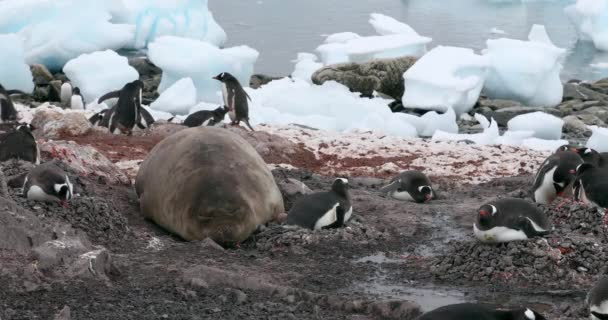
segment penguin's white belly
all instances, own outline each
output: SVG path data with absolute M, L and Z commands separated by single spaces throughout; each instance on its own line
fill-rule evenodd
M 84 106 L 82 102 L 82 98 L 80 96 L 76 95 L 75 95 L 71 97 L 71 101 L 70 103 L 71 109 L 78 110 L 84 110 Z
M 31 185 L 27 193 L 27 197 L 29 200 L 40 201 L 57 201 L 58 199 L 45 193 L 39 186 L 33 185 L 32 187 Z
M 415 201 L 409 192 L 405 191 L 401 192 L 394 191 L 390 194 L 391 196 L 391 197 L 397 200 L 404 201 L 411 201 L 415 202 Z
M 515 230 L 505 227 L 495 227 L 491 229 L 483 231 L 477 228 L 476 224 L 474 224 L 474 233 L 477 239 L 483 242 L 506 242 L 522 240 L 527 240 L 528 238 L 523 231 Z
M 203 126 L 208 126 L 209 124 L 213 119 L 214 118 L 210 118 L 206 120 L 200 125 Z
M 353 209 L 352 204 L 351 206 L 347 212 L 345 213 L 344 222 L 345 222 L 349 221 L 352 215 Z M 336 218 L 337 220 L 337 217 Z
M 236 115 L 235 111 L 229 111 L 228 113 L 231 120 L 234 121 L 236 120 Z
M 556 167 L 544 174 L 543 180 L 540 186 L 534 191 L 535 202 L 543 204 L 550 204 L 556 197 L 556 190 L 553 184 L 553 175 L 556 169 Z
M 72 95 L 72 88 L 70 84 L 66 82 L 61 86 L 61 90 L 60 97 L 62 103 L 67 103 Z
M 605 300 L 607 301 L 603 301 L 600 305 L 594 305 L 590 306 L 590 311 L 591 311 L 602 314 L 607 314 L 608 316 L 608 300 Z M 591 319 L 599 319 L 593 315 L 591 315 Z
M 325 213 L 322 217 L 318 219 L 316 223 L 315 222 L 314 230 L 319 230 L 326 226 L 330 225 L 336 221 L 337 219 L 337 208 L 339 205 L 339 203 L 336 203 L 332 208 Z

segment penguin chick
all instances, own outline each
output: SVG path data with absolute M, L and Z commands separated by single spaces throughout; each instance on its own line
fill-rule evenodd
M 603 277 L 598 281 L 588 294 L 586 299 L 586 303 L 589 307 L 590 315 L 590 319 L 595 320 L 608 320 L 608 277 Z
M 476 221 L 473 226 L 474 234 L 479 241 L 484 242 L 505 242 L 521 240 L 527 240 L 536 236 L 543 236 L 553 231 L 553 226 L 543 211 L 539 209 L 531 203 L 523 199 L 511 198 L 504 198 L 487 203 L 480 207 Z
M 380 189 L 380 192 L 384 193 L 397 200 L 408 201 L 413 201 L 419 203 L 428 202 L 435 198 L 435 195 L 430 181 L 426 175 L 419 171 L 405 171 L 392 179 L 390 184 Z
M 51 202 L 59 202 L 63 207 L 67 207 L 67 202 L 72 198 L 73 192 L 73 187 L 69 180 L 68 174 L 53 163 L 44 163 L 32 169 L 26 177 L 23 188 L 23 194 L 28 200 Z
M 234 76 L 227 72 L 224 72 L 212 78 L 219 81 L 222 83 L 222 94 L 225 106 L 228 108 L 228 113 L 233 125 L 239 125 L 240 121 L 244 121 L 251 131 L 255 131 L 249 123 L 249 109 L 247 100 L 251 100 L 251 99 L 239 82 Z
M 532 190 L 534 202 L 544 204 L 549 204 L 559 196 L 563 196 L 565 192 L 570 193 L 576 176 L 576 167 L 583 162 L 582 158 L 576 153 L 572 152 L 557 152 L 546 159 L 537 172 Z
M 417 320 L 547 320 L 544 316 L 533 310 L 528 308 L 509 310 L 498 310 L 487 305 L 468 303 L 464 303 L 460 304 L 455 304 L 441 307 L 426 313 L 416 319 Z
M 306 195 L 296 201 L 288 214 L 286 222 L 287 225 L 294 225 L 315 230 L 331 228 L 338 228 L 343 226 L 343 224 L 349 220 L 352 214 L 352 207 L 348 190 L 348 180 L 343 178 L 338 178 L 333 183 L 330 191 L 324 192 L 320 192 Z
M 201 110 L 189 115 L 185 120 L 183 124 L 189 127 L 204 126 L 213 126 L 222 123 L 225 116 L 228 111 L 227 107 L 219 107 L 214 110 Z
M 608 152 L 600 153 L 593 149 L 589 148 L 580 148 L 576 150 L 585 163 L 590 163 L 597 167 L 604 167 L 608 165 Z

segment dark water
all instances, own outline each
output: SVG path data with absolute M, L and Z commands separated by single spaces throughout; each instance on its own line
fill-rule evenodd
M 521 3 L 516 0 L 510 3 L 497 3 L 489 0 L 260 0 L 209 0 L 209 6 L 216 19 L 228 34 L 228 46 L 246 44 L 261 52 L 255 72 L 277 75 L 288 75 L 293 69 L 292 61 L 299 52 L 312 52 L 325 39 L 320 35 L 346 31 L 350 31 L 365 35 L 373 35 L 374 31 L 368 22 L 370 13 L 376 12 L 389 15 L 412 26 L 419 34 L 434 38 L 428 49 L 438 45 L 447 45 L 469 47 L 478 51 L 484 48 L 487 38 L 507 37 L 526 40 L 531 25 L 543 23 L 555 44 L 569 50 L 562 74 L 562 79 L 597 79 L 608 76 L 608 69 L 597 69 L 590 67 L 591 63 L 608 62 L 608 55 L 596 51 L 590 43 L 577 43 L 575 29 L 563 12 L 564 7 L 574 2 L 573 0 L 562 0 Z M 494 35 L 489 31 L 495 27 L 505 31 L 508 35 Z

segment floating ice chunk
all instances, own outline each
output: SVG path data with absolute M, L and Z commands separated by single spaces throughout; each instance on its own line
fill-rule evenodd
M 323 44 L 316 49 L 321 55 L 321 59 L 325 65 L 348 62 L 364 62 L 378 58 L 392 58 L 406 56 L 412 56 L 419 57 L 426 53 L 426 44 L 431 42 L 431 38 L 416 35 L 400 34 L 393 35 L 360 37 L 342 42 L 335 42 Z
M 552 115 L 542 112 L 534 112 L 517 116 L 510 120 L 507 124 L 509 130 L 514 131 L 533 131 L 536 138 L 552 140 L 560 139 L 561 137 L 564 121 L 561 119 Z
M 495 27 L 490 30 L 490 33 L 495 34 L 507 34 L 507 32 L 505 32 L 505 31 Z
M 105 1 L 57 0 L 50 1 L 42 0 L 5 0 L 0 2 L 0 33 L 19 33 L 25 40 L 24 46 L 26 54 L 26 60 L 28 64 L 40 63 L 45 65 L 52 71 L 60 70 L 67 61 L 82 54 L 107 49 L 119 49 L 128 44 L 133 38 L 134 26 L 110 23 L 110 15 Z
M 295 69 L 292 74 L 291 73 L 292 78 L 298 78 L 307 82 L 312 83 L 311 77 L 313 73 L 323 67 L 323 63 L 316 62 L 318 59 L 316 55 L 308 53 L 298 53 L 298 58 L 292 62 L 296 62 Z
M 524 140 L 533 137 L 535 131 L 506 131 L 503 135 L 495 139 L 495 144 L 501 145 L 505 145 L 518 146 L 522 145 Z
M 105 50 L 82 55 L 69 61 L 63 69 L 66 75 L 71 81 L 72 86 L 79 88 L 86 102 L 87 101 L 92 101 L 109 92 L 121 89 L 127 83 L 138 79 L 139 75 L 137 71 L 128 64 L 128 59 L 119 55 L 115 52 L 111 50 Z
M 483 51 L 490 63 L 490 70 L 484 86 L 484 93 L 491 98 L 515 100 L 529 106 L 541 106 L 546 107 L 558 105 L 562 100 L 563 89 L 560 77 L 562 66 L 561 62 L 564 57 L 566 51 L 553 45 L 544 33 L 544 28 L 537 26 L 532 29 L 529 37 L 532 41 L 523 41 L 503 38 L 487 41 L 487 49 Z
M 4 61 L 0 65 L 0 83 L 5 89 L 18 90 L 28 93 L 32 92 L 34 88 L 34 85 L 30 68 L 25 62 L 25 55 L 23 47 L 23 39 L 16 35 L 12 34 L 8 35 L 0 35 L 0 43 L 2 43 L 2 49 L 0 49 L 0 61 Z
M 356 39 L 362 37 L 357 34 L 352 32 L 340 32 L 342 33 L 338 33 L 332 34 L 327 36 L 325 42 L 326 44 L 331 43 L 343 43 L 353 39 Z
M 579 35 L 579 39 L 586 41 L 591 41 L 597 49 L 604 51 L 608 51 L 608 8 L 606 0 L 578 0 L 575 4 L 568 6 L 564 9 L 566 14 L 575 26 Z
M 522 145 L 526 147 L 534 150 L 543 151 L 554 151 L 561 146 L 570 143 L 566 140 L 548 140 L 536 138 L 529 138 L 523 140 Z
M 375 30 L 379 35 L 405 34 L 419 36 L 417 32 L 412 28 L 408 25 L 397 20 L 393 18 L 382 14 L 376 13 L 372 13 L 369 22 Z
M 440 114 L 434 111 L 427 112 L 423 116 L 419 117 L 424 125 L 423 129 L 419 131 L 419 135 L 425 137 L 429 137 L 433 136 L 438 129 L 447 133 L 451 133 L 455 134 L 458 133 L 458 126 L 456 122 L 456 116 L 453 108 L 449 107 L 446 113 Z
M 257 51 L 246 46 L 242 46 L 225 49 L 220 49 L 208 43 L 197 40 L 169 36 L 165 36 L 157 39 L 149 45 L 148 56 L 153 63 L 163 70 L 159 91 L 164 91 L 180 79 L 188 77 L 192 79 L 197 89 L 197 99 L 209 102 L 219 102 L 222 98 L 216 94 L 221 90 L 220 82 L 211 78 L 222 72 L 228 72 L 235 76 L 243 86 L 248 86 L 250 77 L 253 73 L 253 66 L 259 55 Z
M 115 22 L 135 25 L 135 34 L 131 46 L 135 48 L 143 48 L 160 36 L 171 35 L 206 41 L 217 46 L 222 46 L 226 40 L 226 33 L 217 23 L 208 9 L 207 0 L 115 0 L 111 10 L 112 16 L 112 21 Z
M 357 130 L 370 130 L 390 135 L 409 137 L 416 137 L 417 130 L 405 115 L 393 114 L 387 106 L 390 101 L 381 98 L 361 99 L 357 93 L 350 92 L 348 88 L 333 81 L 329 81 L 320 86 L 314 85 L 299 79 L 285 79 L 276 80 L 256 90 L 247 90 L 252 99 L 250 106 L 250 116 L 252 124 L 299 124 L 314 128 L 338 132 L 343 132 Z
M 448 107 L 452 107 L 457 115 L 468 112 L 475 104 L 483 87 L 488 65 L 487 59 L 474 53 L 472 49 L 442 46 L 438 46 L 426 54 L 404 73 L 405 91 L 402 99 L 404 106 L 429 110 L 446 111 Z
M 606 128 L 595 126 L 589 126 L 588 128 L 592 131 L 592 135 L 587 142 L 586 147 L 594 149 L 599 152 L 608 152 L 608 128 Z
M 468 140 L 472 141 L 477 144 L 482 145 L 486 145 L 493 144 L 499 136 L 499 132 L 497 123 L 492 118 L 490 122 L 483 116 L 479 114 L 475 114 L 475 117 L 478 121 L 484 130 L 482 133 L 472 134 L 457 134 L 445 132 L 441 130 L 438 130 L 433 134 L 432 139 L 433 141 L 437 140 L 444 141 L 455 140 L 453 141 Z
M 159 96 L 150 106 L 151 109 L 166 112 L 175 115 L 187 115 L 189 111 L 196 103 L 196 88 L 191 78 L 182 78 L 176 82 Z

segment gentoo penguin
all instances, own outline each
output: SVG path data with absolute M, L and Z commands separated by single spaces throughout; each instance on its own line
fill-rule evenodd
M 23 194 L 27 199 L 36 201 L 59 202 L 62 206 L 67 207 L 67 201 L 71 199 L 73 194 L 73 187 L 69 180 L 67 173 L 58 167 L 54 163 L 50 162 L 35 166 L 27 175 L 23 187 Z
M 94 126 L 98 125 L 103 126 L 102 123 L 102 118 L 103 120 L 105 113 L 110 109 L 104 109 L 99 112 L 95 113 L 94 115 L 89 118 L 89 122 Z
M 579 201 L 599 207 L 608 210 L 608 168 L 601 168 L 589 163 L 580 164 L 576 170 L 577 174 L 577 180 L 575 184 L 575 199 Z M 608 215 L 604 215 L 605 219 L 608 218 Z
M 71 109 L 78 110 L 84 110 L 85 108 L 85 103 L 83 98 L 80 93 L 79 87 L 75 87 L 73 90 L 72 95 L 70 101 L 70 105 Z
M 228 111 L 227 107 L 219 107 L 214 110 L 201 110 L 189 115 L 185 120 L 183 124 L 189 127 L 204 126 L 213 126 L 222 123 L 225 116 Z
M 431 183 L 427 176 L 419 171 L 406 171 L 401 173 L 396 177 L 391 180 L 390 184 L 379 190 L 383 193 L 387 193 L 391 197 L 397 200 L 418 202 L 419 203 L 431 201 L 435 196 Z
M 602 277 L 596 284 L 587 295 L 586 302 L 589 307 L 590 311 L 590 319 L 595 320 L 608 320 L 608 277 Z
M 15 121 L 17 120 L 17 112 L 11 99 L 10 96 L 16 94 L 25 94 L 18 90 L 6 90 L 0 83 L 0 122 Z
M 17 126 L 15 130 L 11 132 L 0 135 L 0 162 L 12 159 L 18 159 L 31 162 L 36 164 L 40 164 L 40 152 L 36 141 L 32 133 L 35 128 L 29 124 L 22 124 Z
M 249 122 L 249 118 L 248 98 L 251 102 L 251 99 L 239 82 L 234 76 L 227 72 L 224 72 L 212 78 L 222 82 L 222 94 L 225 106 L 228 108 L 228 113 L 233 125 L 238 125 L 241 120 L 249 127 L 253 132 L 254 130 Z
M 315 230 L 342 227 L 350 218 L 352 214 L 352 207 L 348 190 L 348 180 L 343 178 L 338 178 L 333 183 L 329 192 L 320 192 L 306 195 L 295 202 L 288 214 L 286 222 L 287 225 L 294 225 Z
M 488 305 L 468 303 L 463 303 L 444 306 L 428 312 L 417 318 L 417 320 L 547 320 L 544 316 L 533 310 L 528 308 L 524 308 L 511 310 L 499 310 Z
M 67 105 L 70 101 L 73 94 L 71 84 L 68 82 L 64 82 L 61 87 L 60 98 L 62 104 Z
M 143 129 L 152 124 L 154 120 L 150 113 L 141 106 L 142 93 L 144 84 L 141 80 L 137 80 L 128 83 L 120 90 L 108 93 L 98 99 L 98 104 L 110 98 L 118 98 L 118 100 L 112 108 L 104 114 L 101 125 L 109 128 L 112 134 L 117 128 L 123 133 L 131 134 L 135 125 Z
M 577 166 L 584 162 L 576 152 L 561 152 L 557 152 L 547 158 L 542 164 L 537 172 L 532 190 L 534 202 L 544 204 L 550 204 L 553 200 L 559 196 L 563 196 L 564 192 L 571 192 L 571 185 L 575 179 Z
M 590 163 L 598 167 L 603 167 L 608 166 L 608 152 L 600 153 L 593 149 L 589 148 L 580 148 L 576 150 L 585 163 Z
M 531 203 L 525 200 L 516 198 L 502 198 L 486 204 L 479 208 L 476 221 L 474 224 L 474 234 L 481 242 L 506 242 L 520 240 L 526 240 L 536 236 L 541 236 L 549 233 L 553 230 L 553 226 L 545 214 Z
M 578 152 L 577 149 L 578 148 L 574 145 L 572 145 L 566 144 L 561 146 L 556 149 L 555 153 L 560 152 L 568 151 L 571 152 Z

